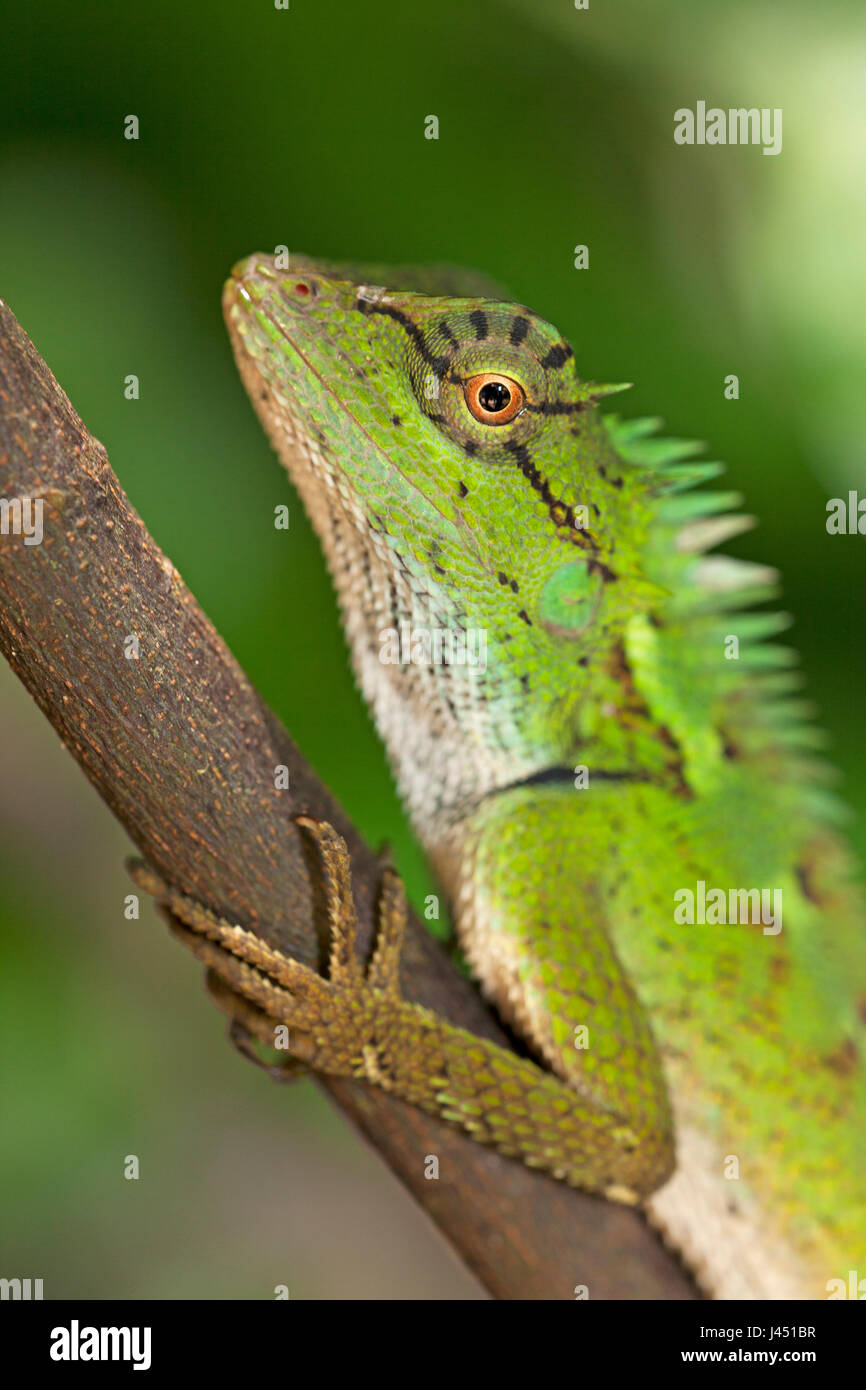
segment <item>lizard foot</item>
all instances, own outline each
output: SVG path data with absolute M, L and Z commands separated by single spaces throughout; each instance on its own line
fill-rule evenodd
M 636 1118 L 596 1101 L 591 1093 L 403 998 L 399 981 L 400 955 L 407 913 L 403 883 L 390 867 L 383 870 L 375 946 L 366 969 L 356 955 L 356 923 L 347 846 L 331 825 L 302 815 L 296 823 L 312 837 L 319 854 L 330 941 L 328 978 L 275 949 L 249 931 L 228 922 L 162 882 L 145 864 L 132 866 L 134 881 L 160 901 L 174 935 L 208 966 L 210 992 L 233 1021 L 233 1039 L 245 1054 L 265 1066 L 255 1051 L 254 1039 L 284 1053 L 283 1063 L 270 1074 L 284 1076 L 288 1056 L 325 1075 L 358 1078 L 461 1127 L 475 1139 L 578 1186 L 633 1204 L 669 1177 L 674 1157 L 670 1129 L 638 1111 Z
M 355 917 L 348 850 L 342 838 L 328 823 L 300 815 L 295 822 L 311 835 L 319 851 L 330 940 L 328 979 L 271 947 L 254 934 L 222 918 L 166 884 L 147 865 L 135 860 L 128 866 L 135 882 L 160 902 L 173 934 L 209 967 L 208 988 L 217 1003 L 231 1018 L 230 1037 L 242 1054 L 281 1079 L 291 1079 L 301 1063 L 327 1074 L 360 1076 L 388 1089 L 394 1029 L 403 1006 L 399 985 L 399 959 L 406 919 L 405 893 L 400 878 L 389 866 L 383 872 L 375 950 L 366 971 L 357 957 L 355 947 Z M 274 1048 L 281 1024 L 289 1033 L 279 1037 L 279 1049 L 288 1053 L 275 1067 L 259 1057 L 253 1039 Z

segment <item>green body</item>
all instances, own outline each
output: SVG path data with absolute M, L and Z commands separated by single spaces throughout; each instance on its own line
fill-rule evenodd
M 654 422 L 621 423 L 595 406 L 611 390 L 581 381 L 570 348 L 553 327 L 470 277 L 459 283 L 445 273 L 325 266 L 296 257 L 287 271 L 257 256 L 237 267 L 224 295 L 227 320 L 245 384 L 319 531 L 337 589 L 358 678 L 385 740 L 406 807 L 448 894 L 467 959 L 485 991 L 561 1086 L 545 1086 L 536 1114 L 519 1113 L 491 1140 L 581 1186 L 646 1205 L 708 1290 L 720 1297 L 827 1297 L 830 1280 L 866 1275 L 866 1082 L 863 1063 L 866 938 L 804 707 L 796 698 L 789 653 L 768 641 L 786 622 L 751 608 L 773 594 L 771 571 L 704 553 L 743 526 L 731 494 L 692 489 L 719 467 L 681 462 L 694 447 L 653 437 Z M 740 910 L 740 922 L 684 922 L 678 903 L 710 889 L 781 892 L 781 921 Z M 485 1105 L 478 1087 L 464 1108 L 452 1094 L 440 1107 L 469 1127 Z M 394 632 L 414 647 L 416 660 L 394 660 Z M 549 1126 L 571 1125 L 567 1162 Z M 446 661 L 432 659 L 432 632 L 446 633 Z M 503 396 L 521 408 L 499 424 Z M 462 644 L 484 660 L 460 661 Z

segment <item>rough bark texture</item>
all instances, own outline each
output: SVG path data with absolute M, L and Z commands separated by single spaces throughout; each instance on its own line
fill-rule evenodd
M 44 540 L 28 547 L 20 534 L 0 534 L 0 649 L 144 857 L 178 888 L 310 965 L 320 961 L 310 860 L 290 817 L 301 810 L 331 821 L 346 839 L 351 850 L 362 948 L 368 947 L 378 878 L 376 859 L 270 713 L 122 492 L 103 448 L 87 431 L 11 312 L 0 302 L 0 498 L 42 498 Z M 596 1298 L 694 1298 L 694 1287 L 638 1214 L 575 1191 L 482 1148 L 450 1127 L 360 1083 L 321 1082 L 409 1189 L 492 1295 L 500 1298 L 570 1299 L 580 1283 Z M 506 1041 L 473 987 L 455 971 L 417 921 L 410 922 L 403 963 L 406 993 L 465 1028 Z M 276 765 L 290 768 L 291 792 L 273 791 Z M 424 1179 L 426 1154 L 439 1157 L 440 1180 Z M 139 659 L 126 659 L 124 643 L 138 638 Z

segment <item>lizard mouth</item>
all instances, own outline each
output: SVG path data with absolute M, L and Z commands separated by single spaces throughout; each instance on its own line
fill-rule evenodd
M 573 768 L 562 766 L 554 766 L 531 774 L 506 785 L 500 791 L 509 791 L 517 788 L 542 785 L 558 785 L 574 787 L 575 772 Z M 590 779 L 595 781 L 640 783 L 650 781 L 649 776 L 643 772 L 631 770 L 600 769 L 593 767 L 589 771 Z

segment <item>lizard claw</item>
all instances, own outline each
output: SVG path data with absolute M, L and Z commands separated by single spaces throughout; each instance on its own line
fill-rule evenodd
M 259 1053 L 256 1045 L 258 1040 L 241 1017 L 233 1016 L 229 1018 L 228 1037 L 237 1052 L 247 1060 L 266 1072 L 274 1080 L 285 1083 L 295 1081 L 305 1074 L 307 1069 L 301 1060 L 290 1055 L 282 1058 L 276 1063 L 268 1063 Z M 226 1001 L 231 994 L 239 1005 L 245 1005 L 246 1001 L 224 988 L 223 997 L 217 1001 L 222 1008 L 226 1008 Z M 209 977 L 207 983 L 209 992 L 214 996 L 215 992 Z
M 322 860 L 326 910 L 330 933 L 329 978 L 332 984 L 357 989 L 363 981 L 363 972 L 355 951 L 355 912 L 351 884 L 350 859 L 345 841 L 330 824 L 307 815 L 298 815 L 294 823 L 307 831 L 316 842 Z

